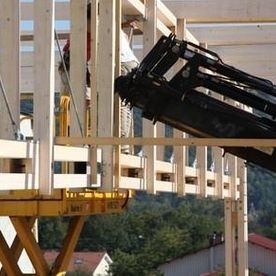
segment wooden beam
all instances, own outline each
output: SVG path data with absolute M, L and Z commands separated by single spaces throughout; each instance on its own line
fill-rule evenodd
M 4 271 L 8 274 L 6 275 L 21 275 L 21 272 L 16 259 L 5 240 L 4 236 L 3 235 L 1 231 L 0 233 L 0 259 L 2 266 L 2 271 Z
M 17 264 L 23 250 L 24 249 L 22 243 L 21 243 L 19 238 L 17 234 L 14 239 L 10 248 L 9 248 L 15 262 L 15 271 L 17 268 Z M 32 229 L 36 220 L 36 218 L 34 217 L 28 217 L 26 219 L 30 229 Z M 9 271 L 7 271 L 5 270 L 5 266 L 1 267 L 0 276 L 9 275 L 10 275 Z M 2 233 L 0 236 L 0 240 L 4 241 L 3 240 L 4 236 L 3 238 Z M 0 249 L 2 248 L 2 251 L 5 247 L 5 244 L 3 247 L 1 244 Z M 14 266 L 14 263 L 12 263 L 12 266 Z M 15 275 L 14 273 L 13 275 Z
M 56 18 L 59 20 L 69 20 L 70 18 L 70 7 L 69 2 L 56 2 L 55 6 L 55 10 Z M 30 2 L 24 2 L 22 3 L 21 4 L 21 20 L 33 20 L 35 15 L 34 16 L 34 11 L 33 6 L 34 8 L 34 3 Z
M 210 146 L 233 147 L 276 147 L 276 139 L 254 139 L 222 138 L 184 138 L 186 139 L 178 138 L 163 138 L 145 137 L 127 138 L 105 137 L 100 137 L 94 138 L 88 137 L 84 138 L 76 137 L 56 137 L 55 140 L 56 144 L 79 145 L 85 144 L 98 145 L 117 145 L 121 144 L 138 145 L 165 145 L 182 146 L 186 145 L 205 146 Z
M 115 2 L 112 0 L 108 0 L 104 1 L 99 1 L 99 28 L 98 49 L 97 72 L 98 109 L 98 136 L 113 136 L 114 92 L 114 80 L 115 72 L 114 74 L 115 60 Z M 102 189 L 110 191 L 113 187 L 113 150 L 112 146 L 104 146 L 103 151 L 104 175 L 102 179 L 103 183 Z
M 225 275 L 227 276 L 231 276 L 235 275 L 235 223 L 233 215 L 235 211 L 235 201 L 230 198 L 225 198 L 224 203 L 224 211 L 225 239 Z
M 29 225 L 25 217 L 11 217 L 11 220 L 17 232 L 19 238 L 28 255 L 29 256 L 36 271 L 36 274 L 41 275 L 48 275 L 49 271 L 48 265 L 45 260 L 43 256 L 43 254 L 37 243 L 33 234 L 29 227 Z
M 247 201 L 247 171 L 244 160 L 238 158 L 238 166 L 237 168 L 238 172 L 238 176 L 240 179 L 240 183 L 239 188 L 240 196 L 238 200 L 237 213 L 238 211 L 238 221 L 237 225 L 238 229 L 237 233 L 238 239 L 238 275 L 243 275 L 248 276 L 249 272 L 248 263 L 248 213 L 247 208 L 248 210 Z
M 57 275 L 60 273 L 67 271 L 68 267 L 77 243 L 79 237 L 85 222 L 85 216 L 75 216 L 77 217 L 72 217 L 68 230 L 68 232 L 64 240 L 62 249 L 61 250 L 56 260 L 51 272 L 52 275 Z
M 156 42 L 157 38 L 157 32 L 156 34 L 157 26 L 157 0 L 147 0 L 145 3 L 146 15 L 146 19 L 144 23 L 143 30 L 144 36 L 143 34 L 143 39 L 144 49 L 143 47 L 144 57 L 148 53 Z M 156 146 L 150 147 L 145 145 L 143 148 L 144 153 L 147 157 L 147 165 L 146 178 L 147 192 L 152 193 L 156 192 L 154 185 L 156 178 L 155 165 L 155 161 L 157 157 Z M 148 120 L 143 119 L 143 137 L 156 137 L 156 125 L 154 125 Z
M 115 76 L 116 78 L 120 76 L 121 74 L 121 28 L 122 6 L 122 2 L 121 0 L 117 0 L 116 3 L 115 9 L 116 13 L 116 17 L 115 19 L 116 23 L 115 32 L 116 30 L 115 41 L 115 48 L 116 46 L 115 53 Z M 121 101 L 120 97 L 118 93 L 116 93 L 114 97 L 114 136 L 119 137 L 121 136 Z M 115 160 L 114 173 L 115 177 L 114 186 L 116 189 L 119 187 L 121 178 L 121 147 L 119 144 L 115 149 Z
M 85 135 L 85 118 L 86 114 L 85 105 L 86 83 L 86 65 L 87 31 L 86 8 L 87 4 L 87 0 L 73 0 L 70 2 L 71 8 L 71 24 L 70 47 L 70 79 L 72 87 L 71 103 L 70 110 L 70 135 L 76 135 L 81 136 Z
M 177 24 L 177 19 L 175 15 L 171 12 L 163 2 L 164 1 L 158 0 L 157 3 L 157 15 L 160 20 L 167 26 L 171 27 L 175 27 Z
M 19 83 L 19 15 L 19 0 L 4 0 L 0 2 L 0 43 L 0 80 L 2 83 L 2 89 L 0 86 L 0 108 L 1 112 L 0 121 L 1 128 L 0 129 L 0 138 L 5 139 L 15 139 L 16 132 L 16 128 L 19 127 L 19 115 L 20 111 L 19 100 L 19 92 L 20 88 Z M 8 109 L 10 109 L 11 114 L 15 124 L 14 127 L 10 117 Z M 8 103 L 8 108 L 3 93 L 5 92 Z
M 211 46 L 209 49 L 217 53 L 221 58 L 224 62 L 248 73 L 256 76 L 268 79 L 274 82 L 276 81 L 275 77 L 276 63 L 276 55 L 274 49 L 276 44 L 269 44 L 265 45 L 246 45 L 224 46 Z
M 98 23 L 99 9 L 98 0 L 93 0 L 91 3 L 91 39 L 90 43 L 91 47 L 91 60 L 90 69 L 91 73 L 90 77 L 91 89 L 91 99 L 90 118 L 91 118 L 90 123 L 90 129 L 91 137 L 96 137 L 98 134 L 98 121 L 92 118 L 98 118 L 98 101 L 97 80 L 98 82 L 97 75 L 98 53 Z M 97 183 L 97 146 L 95 145 L 90 147 L 90 159 L 89 157 L 91 172 L 90 183 Z
M 190 1 L 168 0 L 163 0 L 164 4 L 174 13 L 177 18 L 186 18 L 188 22 L 267 22 L 276 21 L 275 8 L 276 10 L 276 2 L 273 0 L 266 0 L 265 2 L 261 0 L 253 0 L 249 1 L 245 0 L 234 0 L 230 1 L 226 0 L 208 0 Z
M 145 15 L 145 7 L 143 3 L 139 0 L 123 0 L 122 5 L 123 3 L 122 9 L 122 13 L 125 15 L 141 15 L 143 18 Z
M 178 147 L 174 146 L 173 148 L 174 160 L 175 164 L 176 162 L 176 168 L 177 172 L 176 176 L 175 181 L 177 185 L 177 194 L 180 196 L 185 195 L 186 191 L 185 186 L 186 188 L 185 176 L 186 178 L 186 159 L 187 147 L 183 146 L 182 147 Z M 186 28 L 186 20 L 184 19 L 178 19 L 177 21 L 176 32 L 177 38 L 183 40 L 181 39 L 186 39 L 186 33 L 187 35 Z M 173 137 L 176 138 L 185 139 L 187 134 L 183 132 L 176 129 L 173 129 Z M 174 67 L 174 74 L 184 66 L 184 60 L 179 60 L 175 66 Z
M 39 154 L 40 159 L 39 166 L 39 171 L 34 173 L 39 174 L 39 184 L 41 193 L 46 194 L 51 194 L 53 186 L 53 151 L 54 109 L 54 17 L 54 0 L 47 0 L 43 1 L 34 1 L 34 8 L 35 22 L 34 27 L 35 41 L 34 39 L 35 54 L 34 58 L 35 62 L 34 72 L 35 82 L 34 107 L 34 139 L 40 141 Z
M 219 45 L 227 46 L 232 45 L 245 45 L 268 44 L 276 44 L 276 23 L 263 23 L 241 24 L 188 24 L 187 27 L 190 32 L 200 41 L 208 42 L 206 43 L 210 46 Z

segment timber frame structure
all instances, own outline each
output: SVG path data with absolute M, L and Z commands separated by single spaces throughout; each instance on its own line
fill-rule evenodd
M 0 216 L 9 217 L 17 235 L 8 236 L 3 232 L 0 236 L 0 261 L 2 265 L 1 275 L 19 275 L 23 273 L 17 263 L 21 253 L 25 249 L 37 275 L 55 275 L 65 271 L 87 215 L 123 211 L 129 196 L 128 190 L 143 190 L 151 193 L 172 192 L 182 196 L 192 193 L 204 198 L 210 196 L 225 200 L 225 245 L 226 275 L 248 275 L 247 244 L 247 190 L 245 161 L 229 154 L 223 154 L 223 150 L 216 146 L 276 146 L 275 140 L 206 139 L 192 138 L 180 131 L 174 130 L 173 137 L 165 138 L 165 126 L 160 123 L 153 125 L 148 121 L 143 121 L 143 138 L 121 139 L 120 135 L 119 96 L 114 94 L 114 80 L 120 73 L 120 35 L 122 16 L 140 21 L 133 40 L 135 54 L 140 58 L 150 50 L 160 35 L 174 32 L 178 37 L 217 51 L 238 67 L 245 65 L 244 70 L 263 77 L 271 78 L 274 64 L 264 65 L 270 59 L 275 59 L 275 53 L 262 52 L 262 59 L 254 63 L 254 53 L 264 46 L 268 50 L 275 46 L 276 19 L 274 13 L 276 5 L 272 0 L 265 4 L 258 0 L 254 0 L 250 9 L 248 1 L 236 0 L 231 2 L 232 11 L 234 6 L 240 11 L 238 15 L 231 13 L 229 3 L 224 0 L 225 11 L 215 16 L 210 1 L 197 1 L 196 5 L 178 1 L 141 0 L 91 0 L 91 84 L 91 132 L 89 137 L 82 130 L 86 129 L 85 92 L 86 78 L 86 10 L 87 0 L 73 0 L 65 2 L 46 0 L 28 2 L 16 0 L 0 0 L 0 72 L 1 82 L 0 107 L 2 111 L 0 119 Z M 54 130 L 54 93 L 59 90 L 57 67 L 59 57 L 55 47 L 55 20 L 70 20 L 71 62 L 70 80 L 74 94 L 75 109 L 70 110 L 70 137 L 56 136 Z M 71 224 L 59 256 L 51 269 L 47 266 L 32 230 L 38 216 L 72 216 Z M 16 140 L 20 125 L 20 99 L 33 93 L 33 140 Z M 120 144 L 143 145 L 143 156 L 121 154 Z M 174 158 L 171 162 L 164 161 L 164 145 L 173 145 Z M 77 174 L 69 163 L 86 162 L 86 174 Z M 20 30 L 20 20 L 33 20 L 34 30 Z M 192 167 L 188 157 L 189 146 L 196 146 L 196 163 Z M 55 173 L 54 166 L 56 162 L 69 165 L 69 169 L 60 173 Z M 68 36 L 69 30 L 57 30 L 57 36 L 63 45 Z M 207 160 L 207 148 L 211 153 L 214 170 L 210 170 Z M 255 22 L 266 22 L 262 27 L 262 33 L 256 26 Z M 247 64 L 241 50 L 248 54 Z M 256 35 L 263 45 L 257 45 Z M 8 225 L 9 220 L 3 219 L 3 223 Z M 237 251 L 238 264 L 234 262 Z M 222 4 L 216 0 L 217 6 Z

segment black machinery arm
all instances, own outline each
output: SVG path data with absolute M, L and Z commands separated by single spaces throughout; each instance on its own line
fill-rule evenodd
M 116 90 L 124 101 L 143 110 L 142 116 L 155 122 L 159 121 L 198 137 L 235 138 L 276 138 L 276 89 L 272 82 L 249 74 L 223 63 L 220 57 L 215 53 L 187 41 L 179 40 L 173 34 L 168 37 L 162 36 L 154 47 L 143 60 L 138 68 L 134 70 L 126 76 L 120 77 L 116 80 Z M 274 148 L 263 149 L 250 147 L 226 147 L 226 151 L 270 170 L 276 172 L 276 152 Z M 232 99 L 249 107 L 256 112 L 247 112 L 212 96 L 213 92 L 220 94 L 224 98 Z M 185 65 L 169 80 L 164 76 L 179 60 L 186 60 Z M 201 87 L 208 89 L 208 93 L 199 92 Z

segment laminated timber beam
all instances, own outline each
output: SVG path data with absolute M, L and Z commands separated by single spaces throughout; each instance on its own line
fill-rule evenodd
M 24 248 L 25 248 L 28 255 L 34 266 L 37 275 L 49 275 L 49 269 L 46 260 L 44 259 L 42 251 L 39 246 L 30 228 L 29 227 L 27 220 L 25 217 L 10 217 L 10 218 L 15 229 Z
M 230 1 L 226 0 L 203 0 L 195 1 L 163 0 L 164 4 L 174 13 L 177 18 L 186 18 L 188 22 L 276 22 L 276 14 L 275 16 L 276 2 L 273 0 L 266 0 L 265 2 L 261 0 L 253 0 L 249 1 L 245 0 L 234 0 Z
M 266 44 L 276 44 L 276 23 L 259 23 L 243 24 L 239 23 L 233 24 L 223 24 L 225 23 L 217 24 L 211 24 L 187 24 L 187 27 L 191 33 L 200 41 L 208 43 L 208 47 L 213 46 L 243 45 L 257 45 L 261 44 L 265 47 Z
M 13 269 L 17 267 L 17 263 L 22 252 L 24 248 L 22 244 L 18 235 L 16 235 L 14 239 L 10 248 L 6 246 L 8 246 L 2 234 L 0 234 L 0 241 L 1 245 L 0 246 L 0 250 L 3 250 L 5 247 L 6 256 L 12 255 L 13 257 L 9 260 L 7 264 L 2 262 L 3 258 L 5 258 L 5 256 L 0 257 L 0 259 L 3 265 L 0 272 L 0 276 L 9 275 L 11 275 L 9 270 L 12 268 Z M 32 229 L 36 220 L 36 217 L 27 217 L 26 219 L 30 229 Z M 15 270 L 13 275 L 16 274 Z M 10 268 L 9 265 L 13 266 Z
M 93 138 L 89 137 L 84 138 L 76 137 L 55 137 L 56 144 L 79 145 L 83 144 L 92 145 L 119 145 L 123 144 L 136 145 L 162 145 L 185 146 L 192 146 L 190 145 L 199 146 L 207 146 L 242 147 L 276 147 L 276 139 L 256 139 L 224 138 L 153 138 L 147 137 L 139 138 L 141 137 L 131 138 L 102 137 Z

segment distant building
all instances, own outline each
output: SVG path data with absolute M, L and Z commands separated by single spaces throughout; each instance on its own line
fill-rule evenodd
M 86 275 L 101 276 L 108 276 L 112 275 L 108 272 L 110 268 L 112 261 L 109 255 L 105 252 L 74 252 L 69 265 L 68 270 L 66 274 L 70 274 L 72 272 L 82 272 L 86 274 Z M 59 253 L 60 252 L 54 251 L 47 251 L 43 254 L 48 264 L 51 265 L 53 264 L 55 260 Z
M 224 242 L 219 243 L 215 243 L 208 248 L 199 251 L 195 253 L 186 255 L 159 266 L 159 270 L 166 276 L 181 276 L 185 275 L 194 276 L 199 276 L 216 275 L 214 272 L 222 270 L 225 266 L 224 259 Z M 272 276 L 276 275 L 276 241 L 264 237 L 254 233 L 248 235 L 249 242 L 248 245 L 248 256 L 249 268 L 257 272 L 261 275 Z

